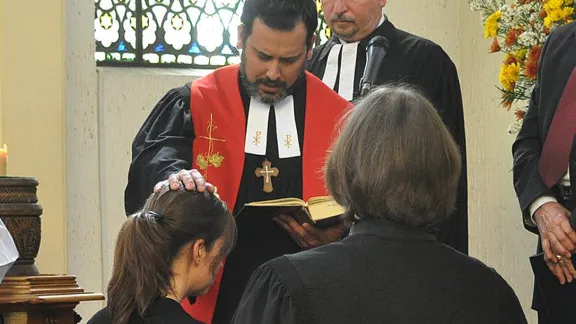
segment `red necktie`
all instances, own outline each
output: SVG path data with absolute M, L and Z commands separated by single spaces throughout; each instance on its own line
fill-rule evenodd
M 543 146 L 539 166 L 540 176 L 549 189 L 553 187 L 566 172 L 569 164 L 569 157 L 574 137 L 576 133 L 576 66 L 569 78 L 555 113 Z

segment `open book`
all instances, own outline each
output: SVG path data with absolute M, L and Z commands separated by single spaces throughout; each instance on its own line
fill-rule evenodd
M 340 222 L 340 217 L 346 210 L 329 196 L 311 197 L 307 202 L 297 198 L 285 198 L 247 203 L 237 215 L 238 219 L 251 217 L 258 217 L 262 219 L 269 219 L 281 214 L 286 214 L 291 216 L 301 223 L 305 222 L 321 228 L 332 226 Z

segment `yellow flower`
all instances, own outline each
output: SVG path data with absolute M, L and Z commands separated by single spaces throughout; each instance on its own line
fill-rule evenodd
M 518 79 L 520 71 L 520 65 L 517 63 L 513 63 L 508 65 L 503 63 L 499 76 L 499 80 L 504 89 L 509 91 L 513 91 L 516 83 Z
M 497 35 L 499 22 L 502 16 L 502 12 L 501 11 L 497 11 L 493 13 L 486 19 L 484 29 L 484 37 L 487 38 L 495 37 Z
M 567 20 L 572 17 L 572 16 L 574 13 L 574 8 L 572 7 L 566 7 L 562 9 L 560 16 L 561 16 L 563 20 Z
M 552 24 L 561 21 L 569 21 L 572 16 L 574 12 L 574 8 L 572 7 L 565 7 L 561 9 L 554 9 L 549 12 L 547 12 L 547 16 L 544 20 L 544 25 L 548 28 L 550 28 Z
M 526 57 L 527 53 L 527 49 L 520 49 L 514 53 L 514 56 L 517 62 L 523 62 Z
M 544 8 L 549 14 L 549 12 L 554 10 L 559 9 L 563 6 L 564 2 L 564 0 L 549 0 L 544 4 Z

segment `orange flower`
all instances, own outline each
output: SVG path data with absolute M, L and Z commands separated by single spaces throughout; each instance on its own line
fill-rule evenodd
M 546 13 L 545 9 L 542 9 L 539 13 L 539 18 L 543 18 L 542 19 L 546 17 L 547 17 L 547 11 Z
M 515 113 L 517 121 L 519 121 L 524 118 L 525 114 L 525 112 L 521 110 L 516 110 Z
M 517 63 L 517 61 L 514 55 L 510 54 L 507 54 L 505 58 L 504 63 L 506 65 L 510 65 L 514 63 Z
M 530 51 L 527 56 L 526 62 L 525 65 L 525 75 L 529 78 L 535 80 L 537 77 L 538 60 L 539 60 L 541 53 L 541 47 L 539 46 L 534 46 Z
M 513 102 L 512 100 L 504 99 L 503 97 L 501 104 L 508 112 L 512 106 Z
M 506 46 L 509 47 L 515 44 L 518 38 L 523 32 L 524 31 L 520 28 L 514 28 L 509 30 L 506 36 L 505 43 Z
M 493 41 L 491 45 L 490 52 L 491 53 L 499 52 L 501 48 L 500 48 L 497 37 L 494 37 Z

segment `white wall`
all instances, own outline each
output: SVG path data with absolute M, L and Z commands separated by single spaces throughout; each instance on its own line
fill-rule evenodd
M 132 138 L 155 103 L 168 89 L 179 86 L 196 77 L 194 72 L 178 70 L 107 68 L 96 70 L 93 58 L 93 38 L 92 34 L 93 0 L 67 0 L 67 91 L 68 205 L 69 267 L 71 273 L 78 274 L 80 283 L 89 288 L 104 292 L 108 280 L 115 236 L 124 217 L 123 196 L 130 156 L 129 150 Z M 470 253 L 497 269 L 514 287 L 532 321 L 533 315 L 529 308 L 532 280 L 528 259 L 535 246 L 535 237 L 522 229 L 521 219 L 512 186 L 510 146 L 513 138 L 505 133 L 512 116 L 498 105 L 498 94 L 495 88 L 501 56 L 488 54 L 489 42 L 482 39 L 482 26 L 478 15 L 469 11 L 466 0 L 446 0 L 422 1 L 390 1 L 385 11 L 396 26 L 431 39 L 441 44 L 453 59 L 458 68 L 464 97 L 468 153 L 470 217 Z M 80 308 L 85 318 L 94 312 L 99 306 L 92 303 Z
M 32 6 L 26 1 L 1 1 L 0 2 L 0 77 L 2 85 L 0 92 L 0 145 L 6 143 L 8 147 L 7 175 L 14 176 L 36 177 L 39 181 L 38 198 L 44 212 L 41 217 L 42 235 L 40 248 L 36 263 L 40 272 L 46 274 L 57 274 L 66 272 L 67 255 L 66 194 L 65 174 L 66 170 L 64 102 L 64 34 L 63 25 L 64 17 L 64 0 L 38 1 Z
M 109 278 L 112 266 L 115 241 L 116 236 L 125 218 L 124 205 L 124 192 L 131 156 L 131 141 L 154 105 L 168 89 L 181 86 L 199 75 L 181 70 L 133 69 L 102 68 L 98 70 L 99 92 L 99 100 L 100 160 L 101 186 L 103 274 L 104 282 Z

